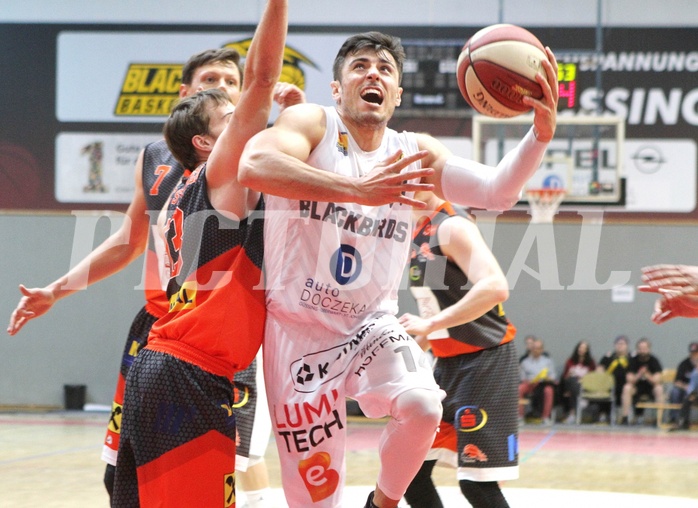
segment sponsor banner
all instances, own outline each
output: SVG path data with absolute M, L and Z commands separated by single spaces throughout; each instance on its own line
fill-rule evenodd
M 625 159 L 624 168 L 627 179 L 626 210 L 636 212 L 692 212 L 696 207 L 697 148 L 695 139 L 660 140 L 654 139 L 626 139 L 624 151 Z
M 207 49 L 231 46 L 246 56 L 252 32 L 203 33 L 87 32 L 63 31 L 58 35 L 57 88 L 56 117 L 62 122 L 162 122 L 168 114 L 170 106 L 177 97 L 181 76 L 181 68 L 189 56 Z M 330 84 L 332 78 L 332 63 L 339 47 L 350 33 L 288 35 L 282 80 L 293 82 L 305 90 L 308 102 L 331 105 Z M 85 69 L 99 69 L 99 72 L 90 72 L 90 80 L 84 80 Z
M 158 130 L 177 94 L 180 68 L 189 56 L 206 49 L 233 45 L 244 55 L 255 26 L 239 25 L 215 31 L 198 26 L 164 25 L 148 31 L 136 25 L 116 25 L 0 24 L 0 42 L 19 47 L 42 47 L 42 52 L 14 52 L 2 77 L 11 91 L 0 102 L 6 124 L 14 126 L 0 137 L 0 167 L 8 177 L 8 189 L 0 197 L 0 209 L 63 209 L 88 207 L 90 203 L 104 203 L 120 209 L 128 201 L 123 182 L 105 192 L 84 192 L 85 184 L 70 164 L 86 161 L 74 153 L 66 163 L 64 153 L 58 153 L 59 140 L 70 131 L 128 133 Z M 620 116 L 625 120 L 628 162 L 625 166 L 627 204 L 612 210 L 625 213 L 664 212 L 676 214 L 675 219 L 695 220 L 695 177 L 695 146 L 686 144 L 698 137 L 698 31 L 691 27 L 604 27 L 601 49 L 597 51 L 597 33 L 594 27 L 531 27 L 526 27 L 555 52 L 560 66 L 560 114 L 578 115 L 596 113 Z M 397 26 L 384 29 L 402 38 L 407 55 L 403 78 L 403 102 L 390 125 L 398 130 L 425 131 L 437 136 L 470 137 L 472 112 L 455 87 L 455 63 L 464 42 L 482 26 L 462 27 Z M 330 106 L 333 59 L 347 36 L 367 29 L 363 26 L 326 26 L 292 30 L 288 37 L 283 78 L 303 85 L 308 101 Z M 634 153 L 649 142 L 667 143 L 677 141 L 658 157 L 656 162 L 668 161 L 659 183 L 672 191 L 659 190 L 645 171 L 652 165 L 654 152 Z M 31 93 L 26 88 L 26 69 L 33 71 Z M 66 187 L 71 175 L 76 181 Z M 93 189 L 101 188 L 93 178 Z M 459 148 L 458 155 L 470 156 Z
M 160 134 L 121 134 L 99 133 L 64 133 L 58 135 L 55 142 L 56 151 L 55 197 L 58 202 L 81 203 L 129 203 L 133 197 L 134 187 L 134 168 L 139 153 L 147 144 L 162 139 Z

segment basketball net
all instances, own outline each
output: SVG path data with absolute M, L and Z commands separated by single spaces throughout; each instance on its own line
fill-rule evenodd
M 533 188 L 525 190 L 531 210 L 531 223 L 552 223 L 555 215 L 556 214 L 561 202 L 566 194 L 566 190 L 559 188 Z

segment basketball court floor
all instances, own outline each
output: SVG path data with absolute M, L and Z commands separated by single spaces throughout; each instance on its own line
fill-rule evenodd
M 520 479 L 502 485 L 511 508 L 540 506 L 591 507 L 698 507 L 698 432 L 669 432 L 652 427 L 610 427 L 606 425 L 557 425 L 549 427 L 524 425 L 520 434 Z M 95 508 L 108 507 L 108 498 L 102 484 L 104 465 L 100 459 L 101 445 L 108 413 L 84 411 L 53 411 L 49 412 L 0 412 L 0 508 L 28 507 Z M 377 442 L 383 423 L 353 418 L 349 424 L 347 486 L 344 507 L 361 508 L 377 476 Z M 446 508 L 465 508 L 469 506 L 458 490 L 454 470 L 435 468 L 435 478 Z M 276 508 L 286 508 L 280 486 L 276 449 L 272 441 L 266 454 Z M 244 493 L 239 493 L 237 507 L 244 507 Z

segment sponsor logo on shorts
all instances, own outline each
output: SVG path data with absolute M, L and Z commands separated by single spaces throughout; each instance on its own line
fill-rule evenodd
M 462 406 L 456 413 L 456 419 L 455 417 L 456 424 L 455 426 L 458 432 L 473 432 L 481 429 L 486 425 L 488 418 L 487 412 L 483 409 L 477 406 Z
M 290 368 L 295 391 L 303 393 L 310 393 L 318 390 L 320 386 L 342 374 L 347 369 L 349 364 L 359 351 L 363 335 L 359 334 L 347 342 L 330 349 L 309 354 L 291 363 Z
M 235 487 L 236 481 L 235 472 L 224 475 L 224 487 L 225 503 L 224 505 L 226 508 L 232 506 L 236 503 Z
M 130 343 L 127 353 L 123 355 L 122 363 L 127 369 L 131 366 L 137 355 L 144 346 L 145 344 L 145 340 L 142 344 L 140 341 L 140 338 L 136 336 L 131 336 L 133 337 L 129 337 Z
M 299 462 L 298 470 L 313 502 L 318 502 L 329 497 L 336 492 L 339 482 L 339 473 L 334 469 L 330 468 L 331 462 L 331 456 L 325 452 L 319 452 Z
M 342 420 L 336 405 L 345 403 L 344 398 L 340 399 L 338 391 L 333 389 L 330 393 L 319 394 L 315 399 L 296 403 L 283 404 L 273 407 L 274 429 L 284 440 L 287 452 L 298 453 L 308 452 L 319 446 L 327 440 L 332 439 L 334 432 L 344 429 L 345 425 Z
M 199 414 L 197 408 L 193 406 L 188 406 L 167 402 L 161 402 L 158 406 L 156 412 L 156 420 L 153 426 L 153 432 L 173 435 L 177 435 L 181 429 L 183 425 L 191 423 Z
M 122 417 L 122 405 L 117 403 L 114 401 L 112 405 L 111 413 L 108 425 L 108 430 L 116 434 L 120 434 Z
M 488 461 L 487 455 L 474 444 L 465 445 L 461 454 L 461 463 L 465 463 L 486 462 Z
M 242 384 L 234 383 L 233 390 L 233 403 L 232 407 L 237 409 L 245 406 L 248 402 L 250 397 L 249 388 L 247 385 Z

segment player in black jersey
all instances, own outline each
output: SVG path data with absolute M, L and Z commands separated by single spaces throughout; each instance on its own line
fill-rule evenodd
M 470 215 L 431 193 L 419 193 L 416 198 L 427 202 L 427 209 L 417 212 L 409 274 L 411 289 L 421 315 L 403 314 L 399 320 L 425 350 L 430 348 L 437 359 L 434 372 L 436 381 L 447 394 L 443 402 L 443 416 L 440 431 L 426 460 L 407 490 L 405 497 L 413 508 L 439 508 L 443 506 L 431 478 L 432 469 L 437 463 L 456 468 L 461 491 L 473 508 L 504 508 L 508 506 L 497 482 L 518 478 L 518 433 L 517 410 L 518 365 L 513 342 L 516 330 L 503 313 L 502 303 L 508 298 L 508 285 L 505 276 Z

